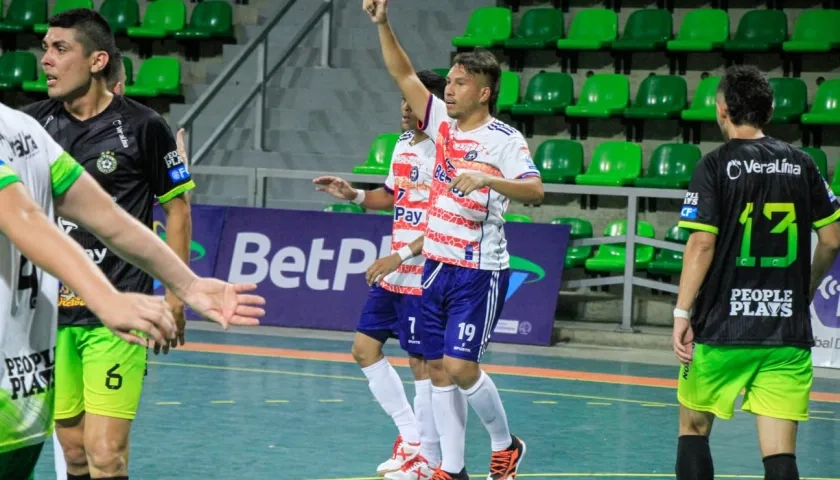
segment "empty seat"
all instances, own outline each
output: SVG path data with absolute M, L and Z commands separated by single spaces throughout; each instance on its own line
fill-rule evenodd
M 586 260 L 585 265 L 586 269 L 595 272 L 611 272 L 616 273 L 624 271 L 626 262 L 626 244 L 622 242 L 614 244 L 606 244 L 598 246 L 595 256 Z M 653 258 L 655 250 L 653 246 L 636 244 L 634 251 L 634 269 L 646 269 Z M 627 223 L 625 219 L 610 223 L 605 229 L 603 235 L 609 237 L 627 235 Z M 655 233 L 652 225 L 645 221 L 637 221 L 636 236 L 654 239 Z
M 354 204 L 347 204 L 340 203 L 328 205 L 322 210 L 326 212 L 343 213 L 364 213 L 365 211 L 361 206 Z
M 669 51 L 680 52 L 693 52 L 710 51 L 722 47 L 729 37 L 729 18 L 727 12 L 721 9 L 701 8 L 689 10 L 684 17 L 678 33 L 675 39 L 667 42 L 666 47 Z
M 0 24 L 0 33 L 19 33 L 32 30 L 35 25 L 46 23 L 48 18 L 47 11 L 47 2 L 44 0 L 12 0 L 9 6 L 5 16 Z M 4 49 L 9 50 L 15 49 L 11 44 L 5 44 L 9 40 L 4 40 Z
M 724 42 L 724 50 L 730 52 L 764 52 L 780 48 L 787 38 L 787 16 L 783 10 L 753 10 L 747 12 L 741 17 L 733 39 Z
M 512 33 L 512 13 L 509 8 L 499 7 L 481 7 L 475 9 L 470 16 L 463 36 L 452 37 L 451 44 L 458 49 L 479 47 L 490 48 L 503 45 L 504 41 L 510 38 Z
M 580 142 L 564 139 L 550 139 L 541 143 L 537 148 L 534 155 L 534 162 L 540 172 L 543 182 L 560 184 L 565 183 L 574 183 L 576 176 L 583 172 L 583 147 Z
M 558 72 L 540 72 L 529 81 L 522 103 L 518 103 L 512 106 L 511 111 L 512 115 L 554 115 L 562 112 L 573 102 L 574 90 L 573 79 L 569 74 Z
M 9 51 L 0 55 L 0 90 L 7 91 L 22 90 L 24 81 L 36 80 L 38 75 L 37 59 L 34 54 L 28 51 Z
M 613 51 L 652 51 L 664 48 L 667 41 L 673 37 L 673 21 L 671 13 L 664 9 L 641 9 L 633 12 L 628 18 L 620 38 L 612 42 L 611 47 Z
M 400 135 L 399 133 L 384 133 L 377 136 L 373 141 L 369 150 L 368 156 L 364 164 L 353 167 L 353 174 L 387 175 L 389 173 L 393 152 Z
M 800 78 L 783 77 L 778 78 L 770 78 L 769 82 L 773 89 L 774 97 L 774 109 L 771 121 L 775 123 L 789 123 L 798 121 L 807 108 L 807 88 L 804 82 Z
M 100 7 L 99 12 L 105 19 L 108 23 L 114 35 L 126 35 L 128 28 L 135 27 L 138 25 L 140 20 L 139 7 L 137 0 L 104 0 Z
M 680 273 L 682 269 L 683 259 L 683 253 L 675 250 L 665 249 L 661 249 L 654 259 L 649 264 L 647 268 L 649 274 L 656 276 L 671 276 Z M 663 240 L 682 244 L 686 244 L 691 233 L 690 231 L 675 225 L 666 234 Z
M 801 123 L 807 125 L 817 125 L 840 124 L 840 79 L 827 80 L 820 84 L 815 94 L 811 109 L 806 113 L 801 116 Z
M 182 0 L 156 0 L 149 4 L 144 13 L 141 24 L 138 26 L 128 28 L 127 32 L 129 37 L 134 38 L 139 38 L 162 39 L 177 31 L 181 30 L 185 27 L 186 19 L 186 6 Z
M 578 51 L 593 51 L 608 48 L 617 37 L 618 23 L 616 11 L 600 8 L 582 10 L 574 16 L 567 37 L 557 41 L 556 45 L 561 57 L 563 71 L 569 70 L 573 73 L 577 71 Z
M 523 214 L 511 213 L 506 213 L 503 217 L 505 222 L 518 223 L 532 223 L 532 219 L 528 216 Z
M 569 217 L 561 217 L 553 219 L 550 223 L 555 224 L 570 225 L 569 241 L 592 238 L 593 234 L 593 227 L 589 220 L 583 218 Z M 574 268 L 583 266 L 585 262 L 591 255 L 593 250 L 593 246 L 567 246 L 564 264 L 565 268 Z
M 575 183 L 583 185 L 612 186 L 631 185 L 640 176 L 642 161 L 642 150 L 639 144 L 628 142 L 608 141 L 602 143 L 596 147 L 586 173 L 576 176 Z
M 497 110 L 501 112 L 508 111 L 519 101 L 520 85 L 520 78 L 515 72 L 509 71 L 502 71 L 500 81 L 499 92 L 496 105 Z
M 78 8 L 94 9 L 92 0 L 57 0 L 52 9 L 51 16 L 54 16 L 65 11 Z M 36 33 L 42 34 L 46 33 L 49 27 L 48 23 L 39 23 L 33 26 L 33 31 Z
M 126 96 L 150 97 L 159 96 L 179 96 L 181 92 L 181 64 L 175 57 L 159 57 L 147 58 L 140 66 L 133 84 L 126 86 Z
M 687 104 L 687 85 L 684 78 L 676 75 L 653 75 L 645 78 L 638 88 L 635 102 L 622 113 L 626 118 L 637 119 L 664 119 L 678 117 Z
M 803 147 L 800 149 L 810 156 L 818 168 L 823 178 L 828 179 L 827 157 L 826 153 L 822 149 L 811 147 Z
M 718 76 L 710 76 L 700 81 L 696 88 L 690 105 L 688 109 L 684 110 L 681 114 L 682 120 L 695 121 L 715 121 L 716 117 L 716 94 L 721 78 Z
M 634 183 L 636 187 L 655 188 L 684 189 L 689 185 L 694 168 L 702 156 L 700 149 L 696 145 L 680 143 L 667 143 L 658 146 L 652 153 L 646 175 L 636 179 Z
M 564 36 L 564 16 L 560 10 L 551 8 L 533 8 L 523 14 L 513 37 L 503 41 L 505 49 L 540 49 L 554 46 L 557 41 Z

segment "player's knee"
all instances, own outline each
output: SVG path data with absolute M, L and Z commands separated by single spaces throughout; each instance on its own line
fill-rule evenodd
M 91 470 L 112 476 L 123 475 L 127 472 L 128 448 L 127 441 L 115 439 L 108 439 L 100 437 L 92 442 L 92 444 L 86 446 L 87 460 Z
M 412 371 L 415 380 L 419 381 L 428 379 L 429 375 L 427 367 L 425 362 L 422 357 L 414 355 L 409 355 L 409 365 Z
M 87 467 L 87 455 L 84 446 L 81 444 L 68 444 L 62 443 L 62 449 L 65 461 L 69 469 L 74 470 L 85 468 Z
M 372 365 L 383 358 L 382 345 L 372 338 L 361 335 L 357 335 L 351 349 L 351 353 L 355 361 L 363 368 Z
M 450 377 L 453 382 L 461 388 L 466 389 L 472 386 L 477 381 L 480 376 L 480 369 L 478 363 L 450 357 L 445 357 L 443 363 L 446 374 Z
M 764 457 L 763 461 L 765 469 L 765 480 L 799 480 L 799 474 L 797 465 L 795 455 L 791 454 L 779 454 Z

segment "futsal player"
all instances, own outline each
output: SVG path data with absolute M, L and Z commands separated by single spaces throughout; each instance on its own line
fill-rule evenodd
M 257 285 L 232 285 L 215 279 L 199 278 L 149 229 L 120 208 L 74 158 L 64 151 L 33 118 L 0 104 L 0 234 L 0 310 L 2 317 L 0 324 L 0 403 L 4 411 L 0 418 L 0 480 L 30 480 L 44 443 L 52 433 L 56 367 L 62 360 L 55 355 L 59 281 L 72 288 L 120 342 L 145 346 L 147 337 L 161 343 L 177 336 L 177 327 L 169 307 L 153 296 L 123 291 L 115 288 L 82 247 L 57 228 L 55 214 L 61 215 L 87 228 L 115 253 L 159 278 L 180 298 L 207 318 L 223 325 L 255 325 L 264 314 L 262 297 L 245 294 Z
M 702 158 L 695 168 L 681 212 L 679 226 L 693 231 L 687 243 L 674 318 L 673 345 L 681 366 L 677 395 L 680 405 L 676 472 L 678 480 L 710 480 L 715 476 L 708 438 L 715 418 L 731 419 L 737 397 L 744 390 L 742 409 L 756 416 L 760 450 L 767 480 L 794 480 L 799 478 L 795 450 L 798 422 L 808 421 L 808 407 L 813 375 L 811 348 L 814 344 L 809 308 L 815 289 L 833 263 L 840 247 L 839 204 L 812 159 L 798 148 L 764 134 L 762 128 L 770 121 L 773 110 L 773 90 L 764 76 L 750 65 L 727 68 L 716 95 L 717 119 L 726 142 Z M 811 229 L 817 230 L 818 240 L 811 265 Z
M 424 326 L 423 348 L 433 385 L 433 411 L 441 442 L 442 463 L 433 478 L 437 480 L 468 479 L 464 460 L 467 402 L 471 405 L 490 435 L 492 451 L 489 480 L 515 479 L 525 448 L 525 443 L 510 433 L 506 413 L 493 380 L 478 366 L 503 307 L 509 278 L 509 258 L 503 226 L 503 216 L 510 200 L 534 204 L 543 200 L 543 188 L 539 172 L 532 162 L 527 143 L 518 131 L 493 117 L 501 73 L 499 64 L 490 52 L 482 50 L 457 55 L 448 74 L 444 100 L 432 95 L 419 79 L 388 23 L 385 0 L 364 0 L 363 7 L 377 26 L 385 64 L 411 109 L 421 119 L 420 126 L 436 143 L 436 158 L 427 224 L 422 242 L 425 259 L 421 308 Z
M 174 138 L 167 124 L 156 112 L 129 98 L 111 94 L 108 84 L 113 68 L 121 68 L 122 62 L 113 62 L 117 48 L 109 26 L 100 14 L 91 9 L 75 9 L 53 16 L 43 43 L 45 52 L 41 62 L 47 76 L 49 99 L 27 106 L 23 110 L 38 120 L 59 144 L 79 161 L 120 206 L 151 229 L 153 216 L 153 202 L 156 196 L 166 215 L 167 243 L 184 263 L 188 263 L 191 234 L 190 208 L 185 193 L 195 187 L 186 165 L 178 154 Z M 146 364 L 146 348 L 121 342 L 102 325 L 98 318 L 70 288 L 63 285 L 59 302 L 59 328 L 57 346 L 56 432 L 62 446 L 70 479 L 103 478 L 127 478 L 130 428 L 138 407 Z M 153 277 L 124 261 L 89 232 L 60 217 L 59 223 L 67 233 L 88 250 L 115 286 L 121 290 L 152 294 Z M 183 344 L 184 318 L 183 304 L 168 289 L 165 296 L 179 327 L 178 340 L 154 345 L 155 352 Z
M 399 431 L 390 458 L 378 466 L 377 474 L 391 480 L 429 478 L 440 461 L 439 442 L 431 407 L 431 383 L 422 353 L 422 319 L 420 315 L 421 281 L 424 257 L 416 256 L 402 264 L 403 259 L 413 255 L 407 245 L 421 235 L 426 221 L 432 176 L 435 160 L 435 142 L 417 126 L 417 118 L 403 98 L 401 105 L 401 123 L 402 131 L 393 153 L 384 187 L 369 191 L 353 189 L 345 180 L 332 176 L 315 178 L 317 189 L 326 192 L 339 199 L 353 202 L 371 210 L 395 209 L 391 248 L 392 254 L 380 261 L 393 262 L 395 272 L 372 286 L 361 314 L 351 352 L 366 376 L 373 395 L 388 415 L 392 417 Z M 402 348 L 409 354 L 409 362 L 415 381 L 414 411 L 410 406 L 400 377 L 383 354 L 382 348 L 392 331 L 396 331 Z M 429 71 L 417 72 L 421 83 L 434 95 L 442 98 L 446 80 L 441 76 Z

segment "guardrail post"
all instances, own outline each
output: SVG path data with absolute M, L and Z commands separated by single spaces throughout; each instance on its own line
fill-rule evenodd
M 633 280 L 635 272 L 635 257 L 637 213 L 638 197 L 631 192 L 628 196 L 627 209 L 627 227 L 625 243 L 626 247 L 626 252 L 625 256 L 626 260 L 624 274 L 622 320 L 619 326 L 619 331 L 628 332 L 634 332 L 632 325 L 633 310 L 634 304 L 633 294 L 634 284 Z
M 268 41 L 267 36 L 263 41 L 259 43 L 257 51 L 257 80 L 259 83 L 259 88 L 255 102 L 254 148 L 258 151 L 263 151 L 264 117 L 265 109 L 267 57 Z
M 328 3 L 328 7 L 322 18 L 321 60 L 321 68 L 331 68 L 331 55 L 332 45 L 331 40 L 332 26 L 333 10 L 334 4 L 333 0 L 324 0 Z

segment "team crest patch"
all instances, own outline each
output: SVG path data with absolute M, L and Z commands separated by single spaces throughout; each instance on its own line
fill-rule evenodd
M 478 154 L 479 153 L 475 150 L 471 150 L 462 158 L 467 161 L 471 161 L 477 158 Z
M 112 173 L 116 170 L 117 166 L 117 161 L 115 156 L 113 152 L 107 151 L 101 154 L 96 163 L 98 170 L 104 174 L 108 174 Z

